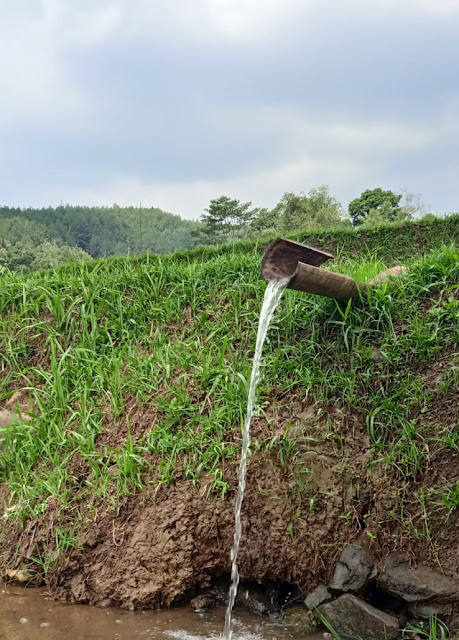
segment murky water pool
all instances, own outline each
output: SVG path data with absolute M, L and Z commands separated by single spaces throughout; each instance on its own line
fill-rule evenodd
M 218 639 L 222 637 L 226 609 L 222 607 L 203 613 L 196 613 L 189 607 L 184 607 L 158 611 L 147 610 L 133 612 L 115 608 L 102 609 L 83 605 L 73 605 L 57 602 L 49 598 L 45 589 L 28 589 L 14 586 L 2 585 L 0 589 L 0 638 L 7 640 L 188 640 Z M 306 635 L 299 630 L 287 628 L 279 622 L 256 616 L 245 611 L 235 610 L 233 640 L 306 640 Z M 317 640 L 325 638 L 323 633 L 307 636 L 307 640 Z

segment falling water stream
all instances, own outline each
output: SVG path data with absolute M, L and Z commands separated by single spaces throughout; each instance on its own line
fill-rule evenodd
M 231 573 L 231 582 L 228 605 L 225 618 L 224 639 L 231 640 L 232 632 L 232 613 L 237 593 L 239 578 L 237 559 L 241 535 L 241 511 L 244 495 L 246 479 L 246 470 L 247 456 L 250 443 L 250 427 L 255 405 L 257 384 L 259 380 L 262 351 L 269 327 L 275 310 L 289 281 L 288 278 L 280 280 L 270 281 L 266 288 L 259 321 L 255 352 L 251 375 L 246 414 L 243 430 L 243 436 L 241 457 L 238 475 L 238 492 L 235 507 L 235 526 L 234 541 L 231 553 L 232 568 Z

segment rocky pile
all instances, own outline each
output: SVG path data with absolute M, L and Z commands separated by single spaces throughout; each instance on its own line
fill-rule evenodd
M 340 556 L 329 584 L 317 586 L 304 600 L 298 589 L 280 581 L 263 584 L 261 588 L 254 583 L 241 583 L 236 604 L 260 615 L 282 617 L 283 624 L 297 631 L 313 633 L 317 624 L 324 624 L 344 640 L 359 638 L 366 640 L 396 640 L 402 636 L 402 629 L 411 624 L 417 626 L 431 616 L 436 616 L 452 630 L 459 628 L 459 581 L 423 565 L 414 565 L 405 557 L 399 554 L 391 554 L 383 563 L 379 563 L 374 551 L 363 544 L 355 543 L 346 546 Z M 190 602 L 191 606 L 198 611 L 214 606 L 226 604 L 228 584 L 219 583 L 206 590 Z
M 376 558 L 371 550 L 358 544 L 349 544 L 342 552 L 329 585 L 319 585 L 305 600 L 306 607 L 313 612 L 318 620 L 325 621 L 342 637 L 360 637 L 370 640 L 397 639 L 400 635 L 400 629 L 413 620 L 420 621 L 434 615 L 447 623 L 450 629 L 455 628 L 459 625 L 459 580 L 452 579 L 437 571 L 424 566 L 413 566 L 408 559 L 398 554 L 393 554 L 388 557 L 382 567 L 378 567 Z

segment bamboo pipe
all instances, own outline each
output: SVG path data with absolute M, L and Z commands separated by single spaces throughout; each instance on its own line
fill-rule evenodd
M 367 286 L 363 283 L 357 284 L 353 279 L 345 275 L 323 270 L 308 264 L 298 262 L 295 272 L 288 285 L 288 288 L 336 299 L 344 300 L 356 297 Z
M 363 283 L 357 283 L 350 277 L 320 269 L 320 265 L 333 258 L 333 255 L 314 248 L 287 239 L 279 238 L 268 247 L 262 261 L 261 270 L 263 279 L 267 282 L 287 278 L 291 278 L 287 288 L 337 299 L 348 299 L 356 297 L 367 286 Z

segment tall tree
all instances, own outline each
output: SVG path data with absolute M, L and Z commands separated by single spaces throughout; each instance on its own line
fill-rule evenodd
M 270 210 L 266 208 L 262 208 L 258 209 L 256 214 L 251 221 L 250 228 L 252 235 L 258 235 L 261 233 L 273 232 L 279 228 L 280 220 L 280 210 L 276 207 Z
M 402 197 L 402 194 L 396 194 L 389 190 L 385 191 L 380 188 L 370 190 L 366 190 L 357 198 L 350 202 L 348 210 L 354 226 L 357 226 L 363 223 L 366 217 L 373 210 L 379 211 L 384 206 L 385 211 L 384 214 L 389 222 L 396 218 L 400 208 L 399 204 Z
M 251 221 L 258 211 L 251 208 L 252 202 L 243 203 L 239 200 L 230 198 L 227 196 L 220 196 L 219 198 L 211 200 L 208 208 L 204 210 L 207 212 L 202 215 L 200 221 L 203 226 L 197 231 L 205 240 L 211 243 L 217 243 L 236 239 L 243 236 Z
M 341 205 L 329 192 L 329 187 L 325 185 L 309 190 L 307 195 L 288 192 L 284 194 L 276 207 L 280 218 L 280 228 L 286 231 L 297 229 L 306 229 L 310 228 L 323 227 L 327 228 L 341 224 L 344 220 Z

